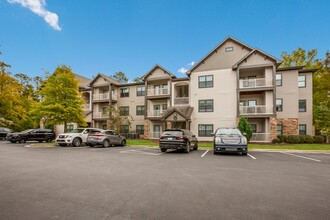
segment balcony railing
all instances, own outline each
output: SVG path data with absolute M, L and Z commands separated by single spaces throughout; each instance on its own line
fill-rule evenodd
M 241 116 L 242 115 L 248 115 L 265 114 L 273 114 L 273 106 L 267 105 L 259 105 L 255 106 L 240 106 L 239 108 Z
M 165 95 L 169 95 L 169 89 L 148 89 L 147 92 L 147 96 L 152 96 Z
M 166 110 L 148 110 L 147 112 L 147 116 L 150 117 L 162 117 L 165 111 Z
M 160 138 L 161 132 L 153 132 L 149 133 L 149 139 L 156 139 Z
M 93 118 L 108 118 L 108 113 L 106 112 L 94 112 L 93 114 Z
M 101 93 L 99 94 L 94 94 L 93 96 L 93 100 L 109 100 L 110 94 L 108 93 Z
M 239 88 L 243 89 L 246 88 L 252 88 L 267 87 L 271 87 L 273 86 L 273 82 L 272 78 L 257 78 L 253 79 L 239 80 Z
M 177 97 L 179 98 L 175 98 L 174 101 L 174 105 L 185 105 L 189 104 L 189 97 Z
M 270 142 L 270 133 L 253 133 L 251 138 L 250 141 L 251 142 Z

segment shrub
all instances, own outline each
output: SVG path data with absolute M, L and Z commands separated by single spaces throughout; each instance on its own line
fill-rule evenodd
M 299 138 L 299 143 L 306 143 L 306 136 L 304 135 L 300 135 Z
M 248 121 L 245 117 L 240 117 L 238 125 L 238 129 L 243 133 L 246 133 L 246 137 L 248 141 L 251 139 L 252 135 L 253 131 L 252 133 L 252 128 Z
M 309 135 L 305 135 L 306 141 L 305 139 L 305 143 L 311 144 L 315 142 L 314 141 L 313 137 Z
M 294 144 L 298 144 L 300 139 L 299 140 L 299 136 L 297 135 L 289 135 L 287 138 L 287 143 Z
M 273 144 L 276 144 L 281 143 L 281 140 L 278 138 L 274 138 L 272 141 Z
M 324 143 L 325 138 L 323 137 L 325 136 L 317 135 L 313 137 L 314 141 L 314 143 Z
M 289 136 L 285 135 L 278 135 L 277 137 L 279 138 L 282 143 L 288 142 L 287 141 L 287 137 Z

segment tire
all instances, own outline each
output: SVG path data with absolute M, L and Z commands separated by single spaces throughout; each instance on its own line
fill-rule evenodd
M 186 144 L 186 148 L 184 150 L 185 153 L 189 153 L 190 151 L 190 144 L 188 141 Z
M 12 143 L 16 143 L 18 141 L 9 141 Z
M 168 150 L 165 148 L 161 148 L 161 152 L 166 152 Z
M 19 138 L 19 143 L 26 143 L 26 138 L 21 138 L 20 140 Z
M 122 140 L 120 145 L 124 147 L 126 144 L 126 140 Z
M 79 138 L 74 138 L 72 142 L 72 146 L 74 147 L 78 147 L 82 144 L 82 140 Z
M 197 142 L 194 146 L 193 150 L 198 150 L 198 144 Z
M 243 151 L 242 155 L 245 156 L 247 155 L 247 152 L 244 153 Z
M 94 147 L 94 145 L 93 144 L 89 144 L 89 147 Z
M 46 141 L 48 143 L 52 142 L 52 139 L 51 138 L 47 138 Z
M 41 143 L 44 142 L 40 140 L 37 142 Z
M 109 140 L 105 139 L 107 140 L 104 140 L 102 144 L 104 148 L 106 148 L 110 147 L 110 143 Z
M 66 146 L 66 144 L 60 143 L 59 145 L 63 147 L 64 146 Z

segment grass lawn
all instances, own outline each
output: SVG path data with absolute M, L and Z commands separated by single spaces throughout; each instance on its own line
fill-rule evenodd
M 298 150 L 329 150 L 330 152 L 330 144 L 249 144 L 249 149 L 271 149 L 275 150 L 277 149 Z M 157 141 L 146 140 L 140 139 L 128 139 L 127 141 L 127 145 L 140 146 L 159 146 Z M 213 143 L 211 142 L 200 142 L 199 144 L 199 148 L 213 149 Z

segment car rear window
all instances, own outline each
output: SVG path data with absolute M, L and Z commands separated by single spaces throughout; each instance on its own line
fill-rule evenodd
M 183 132 L 181 131 L 166 131 L 161 135 L 164 136 L 183 136 Z

